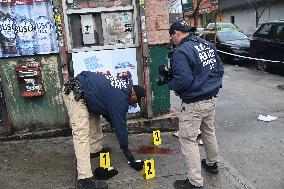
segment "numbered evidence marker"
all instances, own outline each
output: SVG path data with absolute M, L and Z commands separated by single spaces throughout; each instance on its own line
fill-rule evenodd
M 149 160 L 145 160 L 144 163 L 142 172 L 142 176 L 147 179 L 151 179 L 155 177 L 156 176 L 155 172 L 155 168 L 154 161 L 153 159 Z
M 105 153 L 100 153 L 100 167 L 110 169 L 110 156 L 109 152 Z
M 156 145 L 160 145 L 161 143 L 161 138 L 160 131 L 158 130 L 154 131 L 153 132 L 153 143 Z

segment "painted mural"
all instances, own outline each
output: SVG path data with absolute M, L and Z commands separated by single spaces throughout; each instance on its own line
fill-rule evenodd
M 22 56 L 39 54 L 43 54 L 58 53 L 58 43 L 55 23 L 54 19 L 52 2 L 49 0 L 0 0 L 0 42 L 1 46 L 0 51 L 0 57 L 7 57 Z

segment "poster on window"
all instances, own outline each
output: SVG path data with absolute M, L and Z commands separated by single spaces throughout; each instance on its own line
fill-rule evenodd
M 134 44 L 133 35 L 132 12 L 120 12 L 118 13 L 106 13 L 102 14 L 102 18 L 104 22 L 105 26 L 104 27 L 104 33 L 105 45 L 124 44 Z
M 138 84 L 137 69 L 136 52 L 136 48 L 128 48 L 126 49 L 105 50 L 97 51 L 82 52 L 76 53 L 72 53 L 72 58 L 74 73 L 74 77 L 83 71 L 88 71 L 95 72 L 99 74 L 103 74 L 110 75 L 117 77 L 117 78 L 126 80 L 130 83 L 131 82 L 134 84 Z
M 0 57 L 4 57 L 23 56 L 28 55 L 43 54 L 58 53 L 58 42 L 57 37 L 56 28 L 53 15 L 53 8 L 51 0 L 0 0 L 0 42 L 1 46 L 0 51 Z

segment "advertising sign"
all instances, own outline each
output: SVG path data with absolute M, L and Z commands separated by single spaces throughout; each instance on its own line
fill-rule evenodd
M 22 56 L 29 55 L 42 54 L 59 53 L 56 29 L 53 16 L 53 9 L 52 4 L 50 0 L 0 0 L 0 42 L 1 46 L 0 51 L 0 57 L 5 57 Z
M 96 51 L 82 52 L 76 53 L 72 53 L 72 57 L 74 72 L 74 77 L 83 71 L 88 71 L 97 72 L 101 74 L 105 74 L 115 76 L 119 78 L 129 78 L 133 84 L 138 84 L 137 69 L 136 52 L 136 48 L 129 48 L 125 49 L 106 50 Z

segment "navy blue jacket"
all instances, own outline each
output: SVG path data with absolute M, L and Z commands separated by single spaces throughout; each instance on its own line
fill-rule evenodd
M 79 80 L 84 91 L 84 98 L 86 102 L 88 109 L 92 112 L 103 116 L 109 122 L 111 127 L 114 131 L 118 139 L 121 149 L 128 147 L 128 134 L 126 120 L 127 122 L 126 115 L 128 111 L 130 95 L 131 95 L 131 86 L 125 82 L 114 77 L 109 75 L 99 75 L 93 72 L 83 71 L 77 77 Z
M 190 102 L 194 102 L 210 98 L 218 94 L 219 90 L 222 85 L 222 78 L 224 73 L 224 69 L 220 57 L 218 56 L 216 48 L 208 42 L 200 38 L 194 34 L 192 34 L 182 40 L 179 45 L 174 51 L 172 56 L 170 60 L 171 67 L 173 71 L 173 79 L 167 83 L 170 89 L 175 91 L 182 100 Z

